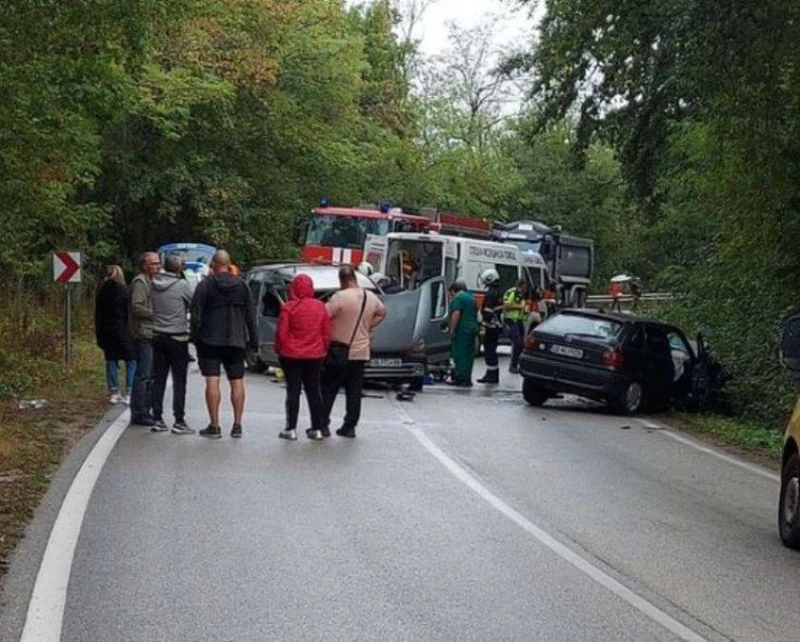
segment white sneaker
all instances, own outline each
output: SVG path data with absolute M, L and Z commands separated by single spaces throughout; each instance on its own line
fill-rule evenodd
M 112 404 L 124 403 L 124 397 L 118 393 L 113 393 L 110 397 L 109 401 Z
M 125 404 L 126 405 L 130 405 L 131 401 L 130 394 L 125 394 L 127 395 L 121 395 L 121 402 Z

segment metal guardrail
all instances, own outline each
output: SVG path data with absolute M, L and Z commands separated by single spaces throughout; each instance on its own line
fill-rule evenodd
M 645 293 L 638 298 L 639 302 L 650 302 L 671 301 L 681 298 L 682 295 L 675 293 Z M 614 298 L 610 295 L 590 295 L 586 297 L 586 305 L 606 304 L 610 304 L 614 302 Z M 634 295 L 624 294 L 618 298 L 623 303 L 633 303 L 635 299 Z

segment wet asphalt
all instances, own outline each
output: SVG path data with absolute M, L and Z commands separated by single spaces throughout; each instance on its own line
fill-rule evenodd
M 676 621 L 709 640 L 800 640 L 800 556 L 783 548 L 776 535 L 777 482 L 678 442 L 636 420 L 618 418 L 591 404 L 568 398 L 535 410 L 523 404 L 519 378 L 505 373 L 500 389 L 491 393 L 478 386 L 468 392 L 435 385 L 409 402 L 397 402 L 389 391 L 368 390 L 357 440 L 333 438 L 322 443 L 277 440 L 283 424 L 283 388 L 265 375 L 249 375 L 243 440 L 229 439 L 230 409 L 225 402 L 226 434 L 220 442 L 128 428 L 104 467 L 84 521 L 70 580 L 62 640 L 221 640 L 671 640 L 677 636 L 566 561 L 497 508 L 502 504 Z M 205 424 L 201 377 L 194 371 L 189 380 L 188 421 L 198 429 Z M 444 462 L 450 462 L 487 492 L 481 494 Z M 341 396 L 334 415 L 344 410 Z M 445 458 L 435 456 L 425 439 Z

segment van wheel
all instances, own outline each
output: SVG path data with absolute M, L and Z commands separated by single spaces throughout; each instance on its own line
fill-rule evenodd
M 617 414 L 626 415 L 634 415 L 641 411 L 644 405 L 644 400 L 645 396 L 644 389 L 641 383 L 637 381 L 633 381 L 628 383 L 619 396 L 611 402 L 611 407 Z
M 779 531 L 782 542 L 785 546 L 795 549 L 800 548 L 800 460 L 797 453 L 793 453 L 790 457 L 783 468 L 779 506 Z
M 541 407 L 551 396 L 549 392 L 535 385 L 534 381 L 529 378 L 524 378 L 522 390 L 523 396 L 526 402 L 531 405 L 537 407 Z

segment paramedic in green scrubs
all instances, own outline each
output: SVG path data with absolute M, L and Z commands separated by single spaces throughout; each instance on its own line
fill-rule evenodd
M 471 379 L 476 345 L 476 337 L 479 331 L 477 303 L 471 293 L 467 291 L 465 282 L 457 279 L 450 287 L 451 297 L 449 320 L 449 329 L 451 336 L 451 351 L 456 372 L 450 384 L 461 387 L 472 387 Z

